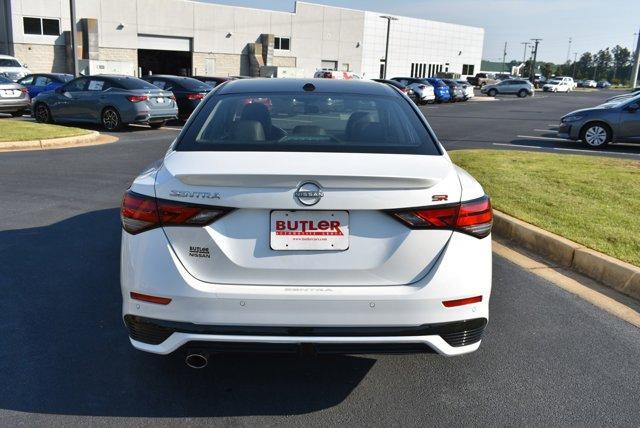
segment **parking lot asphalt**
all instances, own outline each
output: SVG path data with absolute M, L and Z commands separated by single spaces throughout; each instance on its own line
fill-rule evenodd
M 214 357 L 205 370 L 187 369 L 180 354 L 164 357 L 146 354 L 132 349 L 120 317 L 119 262 L 120 231 L 118 209 L 123 191 L 144 166 L 162 156 L 178 130 L 170 128 L 155 131 L 132 126 L 113 144 L 62 150 L 0 153 L 0 292 L 0 374 L 0 426 L 94 424 L 130 426 L 191 424 L 276 425 L 384 425 L 423 426 L 429 423 L 460 425 L 637 425 L 640 418 L 640 369 L 640 330 L 496 256 L 494 260 L 494 289 L 491 301 L 491 320 L 479 352 L 449 360 L 436 355 L 302 357 L 281 355 L 227 355 Z M 468 117 L 473 112 L 499 116 L 494 121 L 500 126 L 519 109 L 535 109 L 538 97 L 529 104 L 511 100 L 425 107 L 429 118 L 447 146 L 493 144 L 496 131 L 483 130 L 474 144 L 460 129 L 445 129 L 448 123 L 458 123 L 456 112 Z M 539 127 L 551 113 L 540 113 L 532 127 Z M 492 105 L 515 105 L 505 110 L 485 110 Z M 499 129 L 526 135 L 512 127 Z
M 611 144 L 600 150 L 589 149 L 583 143 L 557 138 L 556 130 L 562 116 L 574 110 L 595 106 L 607 99 L 622 92 L 611 90 L 593 91 L 578 91 L 566 94 L 538 92 L 531 98 L 519 98 L 515 96 L 498 96 L 495 100 L 477 92 L 476 98 L 462 103 L 421 106 L 421 109 L 447 150 L 478 148 L 531 150 L 559 153 L 622 157 L 629 158 L 640 158 L 640 144 Z

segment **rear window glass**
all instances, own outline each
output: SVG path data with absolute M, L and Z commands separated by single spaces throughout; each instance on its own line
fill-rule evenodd
M 406 100 L 400 97 L 323 93 L 282 93 L 266 94 L 240 94 L 218 95 L 207 100 L 182 135 L 176 149 L 196 151 L 296 151 L 377 153 L 441 154 L 426 127 Z
M 64 74 L 62 75 L 57 75 L 56 77 L 61 80 L 60 81 L 64 82 L 68 82 L 72 80 L 73 80 L 74 76 L 69 74 Z
M 159 88 L 141 79 L 130 77 L 132 78 L 126 78 L 116 79 L 115 81 L 118 85 L 125 89 L 151 89 L 156 90 Z
M 183 88 L 189 91 L 209 91 L 212 87 L 209 85 L 196 79 L 190 78 L 184 78 L 177 81 L 178 84 Z
M 21 67 L 20 63 L 18 61 L 14 59 L 0 58 L 0 67 Z
M 2 84 L 9 83 L 14 83 L 13 81 L 3 76 L 0 76 L 0 83 L 4 83 Z

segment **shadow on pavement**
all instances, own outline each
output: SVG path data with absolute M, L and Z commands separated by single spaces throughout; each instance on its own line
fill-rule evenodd
M 48 226 L 0 232 L 0 293 L 0 374 L 0 408 L 17 411 L 72 415 L 166 417 L 207 416 L 286 415 L 312 412 L 337 405 L 345 399 L 375 364 L 374 359 L 354 357 L 303 357 L 266 354 L 214 356 L 205 370 L 187 369 L 180 353 L 167 357 L 152 355 L 134 350 L 130 345 L 120 316 L 119 261 L 120 227 L 117 209 L 106 209 L 73 217 Z

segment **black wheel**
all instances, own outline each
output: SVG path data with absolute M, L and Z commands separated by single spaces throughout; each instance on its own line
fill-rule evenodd
M 523 98 L 527 96 L 527 91 L 523 89 L 522 89 L 517 93 L 518 97 Z
M 37 122 L 44 123 L 49 123 L 52 121 L 51 118 L 51 114 L 49 109 L 47 105 L 43 103 L 40 103 L 36 105 L 34 115 Z
M 115 131 L 119 130 L 122 126 L 122 122 L 120 116 L 118 112 L 114 107 L 108 107 L 103 110 L 101 118 L 101 122 L 104 128 L 109 131 Z
M 491 97 L 495 97 L 497 94 L 497 90 L 495 89 L 491 89 L 486 93 Z
M 13 112 L 12 111 L 11 116 L 14 117 L 20 117 L 24 115 L 25 113 L 25 111 L 23 110 L 19 110 L 21 111 Z
M 149 126 L 153 129 L 158 129 L 162 127 L 166 124 L 166 121 L 160 121 L 162 122 L 158 122 L 150 123 Z
M 601 122 L 593 122 L 595 123 L 590 123 L 584 126 L 581 130 L 580 136 L 582 141 L 586 143 L 586 145 L 592 148 L 600 148 L 606 146 L 612 139 L 612 133 L 608 125 Z

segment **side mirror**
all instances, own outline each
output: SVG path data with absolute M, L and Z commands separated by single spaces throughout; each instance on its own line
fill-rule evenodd
M 631 103 L 633 104 L 629 104 L 625 109 L 631 113 L 635 113 L 640 107 L 638 104 L 639 103 Z
M 62 86 L 55 88 L 55 92 L 59 94 L 63 94 L 64 92 L 63 86 Z

